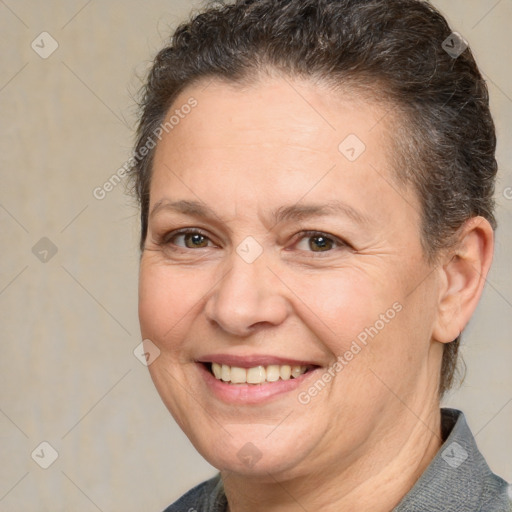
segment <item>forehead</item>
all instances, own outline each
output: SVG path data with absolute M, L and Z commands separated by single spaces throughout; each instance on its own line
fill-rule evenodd
M 201 157 L 207 150 L 224 149 L 231 142 L 233 146 L 243 144 L 249 148 L 253 145 L 263 148 L 288 147 L 305 152 L 317 151 L 323 155 L 337 158 L 341 155 L 339 145 L 347 135 L 352 135 L 353 140 L 359 137 L 360 143 L 380 143 L 386 131 L 383 119 L 386 110 L 376 102 L 365 99 L 353 90 L 334 92 L 325 85 L 285 77 L 260 79 L 248 85 L 217 81 L 202 82 L 186 89 L 176 98 L 167 115 L 167 119 L 180 112 L 193 99 L 198 105 L 174 126 L 169 134 L 184 149 L 193 149 L 201 145 Z M 379 144 L 381 150 L 387 144 Z M 374 129 L 380 124 L 380 129 Z
M 411 201 L 416 202 L 409 190 L 401 189 L 394 179 L 392 139 L 385 117 L 386 108 L 349 90 L 334 92 L 323 85 L 287 78 L 260 80 L 247 87 L 215 81 L 200 83 L 183 91 L 174 102 L 166 117 L 179 116 L 179 122 L 164 134 L 156 149 L 150 195 L 150 208 L 170 194 L 173 199 L 199 199 L 206 203 L 213 203 L 227 212 L 249 212 L 250 207 L 260 210 L 266 206 L 274 208 L 306 199 L 317 201 L 342 200 L 359 208 L 362 214 L 378 214 L 378 206 L 382 207 L 388 216 L 392 211 L 410 216 Z M 197 105 L 192 109 L 182 107 L 192 101 Z

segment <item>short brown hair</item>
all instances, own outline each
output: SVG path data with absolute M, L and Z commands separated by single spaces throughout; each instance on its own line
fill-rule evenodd
M 179 93 L 200 79 L 217 78 L 234 83 L 254 80 L 263 69 L 274 69 L 292 76 L 317 78 L 329 84 L 344 84 L 365 88 L 377 96 L 386 98 L 396 109 L 399 122 L 393 138 L 397 149 L 395 163 L 398 180 L 414 185 L 422 208 L 421 237 L 426 256 L 432 261 L 442 248 L 449 247 L 455 234 L 467 219 L 481 214 L 496 228 L 493 197 L 497 164 L 495 158 L 496 141 L 494 124 L 489 109 L 488 91 L 471 52 L 451 30 L 443 16 L 428 2 L 421 0 L 239 0 L 232 4 L 211 6 L 176 29 L 169 43 L 156 57 L 143 90 L 134 162 L 131 171 L 135 192 L 141 207 L 141 250 L 147 233 L 151 171 L 154 148 L 141 157 L 141 150 L 151 138 Z M 452 386 L 460 337 L 445 345 L 440 380 L 440 395 Z M 463 50 L 459 55 L 446 51 L 446 42 Z

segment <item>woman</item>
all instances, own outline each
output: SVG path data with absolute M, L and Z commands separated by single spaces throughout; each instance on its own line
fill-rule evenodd
M 492 198 L 496 171 L 494 126 L 489 111 L 487 89 L 464 39 L 451 31 L 443 17 L 426 2 L 414 0 L 239 0 L 235 4 L 211 8 L 177 29 L 169 46 L 158 53 L 146 84 L 133 169 L 142 220 L 139 313 L 152 379 L 166 406 L 200 453 L 221 473 L 195 488 L 166 510 L 243 511 L 347 510 L 354 511 L 510 511 L 506 483 L 489 470 L 460 411 L 440 409 L 440 398 L 452 383 L 460 335 L 477 306 L 492 259 L 495 222 Z

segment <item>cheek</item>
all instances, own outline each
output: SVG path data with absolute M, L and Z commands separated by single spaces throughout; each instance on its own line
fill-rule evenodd
M 408 371 L 408 377 L 413 377 L 426 356 L 428 331 L 428 316 L 418 304 L 416 297 L 409 296 L 399 273 L 394 278 L 382 279 L 382 274 L 375 275 L 371 272 L 364 273 L 348 268 L 325 277 L 317 276 L 309 278 L 296 275 L 294 292 L 301 299 L 296 301 L 296 311 L 328 352 L 332 362 L 331 367 L 335 375 L 334 388 L 344 390 L 339 396 L 330 398 L 338 402 L 349 403 L 358 410 L 357 403 L 374 400 L 382 393 L 389 393 L 376 376 L 376 374 L 395 388 Z M 346 395 L 349 388 L 359 390 L 355 396 Z
M 152 339 L 157 345 L 169 348 L 176 347 L 183 338 L 183 333 L 187 331 L 188 326 L 194 315 L 194 308 L 201 308 L 201 299 L 205 292 L 205 281 L 198 272 L 188 271 L 169 266 L 152 264 L 142 261 L 139 276 L 139 319 L 143 338 Z
M 308 319 L 307 323 L 321 341 L 326 344 L 333 354 L 339 355 L 349 348 L 351 344 L 364 330 L 378 319 L 380 313 L 384 313 L 393 303 L 387 304 L 390 300 L 381 290 L 377 289 L 373 280 L 368 278 L 363 279 L 357 272 L 350 269 L 344 269 L 324 276 L 319 273 L 308 278 L 303 275 L 296 275 L 294 280 L 295 284 L 294 289 L 296 296 L 296 310 L 303 319 Z

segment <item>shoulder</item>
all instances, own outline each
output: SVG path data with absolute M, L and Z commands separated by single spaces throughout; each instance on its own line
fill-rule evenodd
M 411 490 L 394 510 L 394 512 L 408 512 L 416 510 L 424 510 L 444 512 L 456 512 L 463 510 L 470 512 L 512 512 L 510 488 L 504 480 L 492 472 L 479 450 L 462 412 L 452 409 L 442 409 L 442 419 L 443 445 L 429 466 Z
M 223 489 L 222 481 L 219 474 L 213 478 L 198 485 L 190 490 L 175 502 L 165 509 L 163 512 L 225 512 L 226 508 L 226 501 Z
M 510 485 L 504 480 L 490 471 L 482 484 L 482 506 L 479 512 L 512 512 L 512 486 Z

